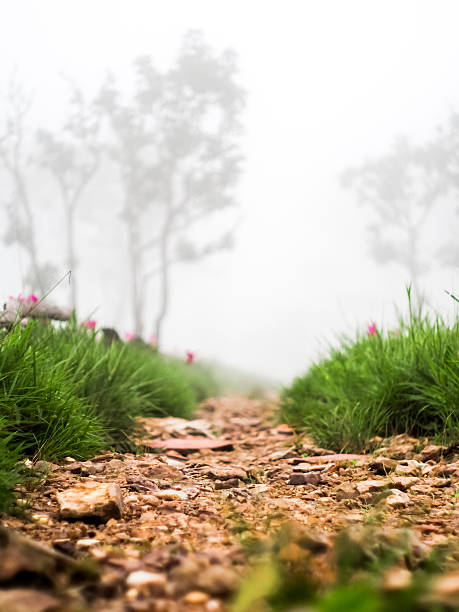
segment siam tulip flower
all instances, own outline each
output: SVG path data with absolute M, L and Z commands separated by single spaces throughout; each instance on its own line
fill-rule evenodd
M 377 331 L 376 324 L 374 323 L 367 325 L 368 329 L 368 334 L 371 335 L 376 335 L 377 333 Z
M 32 294 L 27 297 L 27 301 L 37 303 L 38 301 L 38 297 L 34 294 Z
M 195 356 L 194 352 L 188 351 L 186 351 L 186 363 L 188 364 L 192 364 L 194 360 Z
M 135 336 L 134 333 L 130 332 L 126 332 L 125 335 L 126 342 L 127 341 L 131 341 L 133 340 Z
M 95 329 L 96 325 L 96 321 L 94 320 L 87 320 L 84 324 L 87 329 Z

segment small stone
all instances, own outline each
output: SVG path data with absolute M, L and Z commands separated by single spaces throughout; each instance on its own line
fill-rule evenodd
M 49 462 L 41 460 L 37 462 L 36 462 L 34 466 L 37 469 L 43 472 L 52 472 L 57 470 L 61 467 L 59 465 Z
M 383 588 L 388 591 L 395 591 L 404 589 L 408 587 L 411 583 L 412 577 L 410 571 L 404 568 L 398 567 L 394 567 L 385 572 L 383 584 Z
M 216 596 L 220 596 L 227 595 L 235 589 L 237 582 L 237 577 L 234 571 L 229 568 L 219 565 L 211 565 L 198 575 L 196 585 L 198 587 L 204 591 Z
M 139 594 L 138 590 L 135 588 L 131 588 L 127 590 L 125 594 L 126 599 L 130 601 L 137 599 L 137 598 Z
M 69 456 L 70 457 L 65 457 L 64 460 L 65 463 L 75 463 L 76 461 L 75 459 Z
M 397 465 L 395 469 L 395 474 L 403 476 L 417 476 L 421 475 L 422 471 L 422 464 L 415 460 L 404 460 Z
M 397 489 L 390 489 L 390 495 L 384 499 L 386 505 L 393 509 L 401 508 L 404 507 L 410 503 L 410 497 L 404 492 Z
M 39 524 L 46 525 L 50 523 L 50 517 L 47 515 L 40 514 L 36 513 L 31 515 L 32 520 Z
M 106 550 L 100 547 L 97 547 L 97 546 L 90 549 L 91 556 L 96 559 L 96 560 L 101 561 L 107 558 L 108 554 Z
M 294 472 L 290 477 L 287 484 L 292 485 L 307 485 L 305 484 L 317 485 L 321 480 L 321 475 L 315 472 L 299 473 Z
M 160 599 L 158 598 L 154 600 L 153 607 L 149 608 L 149 612 L 177 612 L 178 608 L 176 602 L 170 599 Z
M 202 604 L 208 601 L 210 596 L 206 593 L 201 591 L 190 591 L 185 595 L 183 599 L 184 603 L 193 604 Z
M 312 464 L 302 462 L 304 463 L 297 463 L 293 468 L 294 473 L 298 471 L 300 472 L 304 472 L 319 471 L 317 472 L 325 471 L 334 466 L 335 465 L 331 463 L 327 464 Z
M 369 480 L 363 481 L 356 483 L 356 487 L 357 491 L 360 495 L 364 495 L 368 493 L 373 493 L 378 492 L 385 489 L 389 486 L 389 480 Z
M 419 478 L 415 477 L 403 476 L 396 476 L 391 479 L 391 482 L 395 488 L 400 490 L 405 491 L 409 489 L 418 483 L 419 483 Z
M 215 489 L 217 490 L 221 490 L 233 488 L 238 488 L 239 486 L 241 481 L 237 478 L 232 478 L 232 479 L 221 481 L 217 480 L 215 484 Z
M 131 475 L 126 478 L 126 482 L 129 486 L 130 489 L 141 492 L 145 492 L 154 491 L 158 489 L 158 485 L 154 482 L 148 479 L 138 475 Z
M 98 474 L 104 472 L 106 466 L 102 463 L 86 462 L 81 464 L 82 470 L 81 470 L 83 474 L 87 475 L 91 475 Z
M 338 501 L 345 500 L 354 500 L 359 496 L 358 492 L 356 488 L 352 483 L 348 482 L 344 482 L 336 487 L 334 492 L 335 496 Z
M 421 459 L 425 462 L 431 460 L 437 461 L 448 451 L 448 447 L 444 446 L 436 445 L 427 445 L 420 453 Z
M 163 462 L 157 461 L 145 463 L 147 467 L 146 472 L 147 476 L 156 480 L 165 481 L 175 481 L 182 480 L 184 477 L 183 472 L 175 466 L 170 465 L 167 463 Z
M 207 475 L 212 478 L 220 480 L 228 480 L 236 478 L 243 480 L 247 480 L 247 475 L 246 471 L 241 468 L 235 467 L 225 466 L 220 467 L 213 467 L 207 471 Z
M 57 551 L 65 554 L 69 556 L 75 556 L 75 543 L 69 538 L 59 538 L 54 540 L 53 540 L 52 544 L 53 548 Z
M 79 539 L 76 543 L 76 547 L 79 549 L 88 549 L 99 544 L 100 544 L 100 540 L 93 538 L 88 538 L 84 539 Z
M 369 463 L 369 469 L 378 474 L 385 475 L 395 469 L 397 465 L 397 461 L 393 459 L 387 457 L 381 456 L 374 460 Z
M 138 570 L 130 573 L 126 580 L 126 585 L 130 588 L 134 588 L 138 591 L 142 591 L 147 590 L 155 593 L 156 594 L 162 594 L 166 585 L 166 577 L 164 574 L 142 570 Z
M 60 607 L 60 602 L 55 597 L 34 589 L 22 588 L 14 588 L 0 591 L 0 612 L 46 612 L 49 610 L 54 610 Z
M 186 500 L 189 496 L 183 491 L 172 489 L 167 489 L 165 490 L 160 490 L 155 493 L 155 497 L 161 500 L 173 501 L 178 500 Z
M 433 479 L 428 479 L 427 482 L 433 487 L 438 488 L 442 488 L 447 487 L 451 485 L 451 483 L 450 479 L 444 478 L 431 478 Z
M 330 455 L 334 454 L 333 450 L 324 449 L 316 446 L 312 444 L 305 443 L 302 447 L 302 451 L 309 456 L 313 456 Z
M 110 483 L 100 483 L 92 481 L 88 481 L 77 486 L 55 494 L 60 508 L 60 518 L 71 519 L 93 518 L 105 521 L 113 517 L 120 518 L 123 511 L 123 504 L 121 490 L 118 484 Z
M 433 594 L 443 603 L 446 603 L 451 606 L 459 606 L 459 571 L 454 571 L 435 579 L 432 587 Z
M 459 462 L 450 463 L 450 464 L 434 466 L 431 471 L 432 475 L 450 478 L 455 476 L 459 477 Z

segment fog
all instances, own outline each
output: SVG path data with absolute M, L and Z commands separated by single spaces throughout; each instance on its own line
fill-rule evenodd
M 40 261 L 54 264 L 50 279 L 57 280 L 68 271 L 67 241 L 59 189 L 42 166 L 35 133 L 40 129 L 58 134 L 69 115 L 69 78 L 89 100 L 96 96 L 110 71 L 124 100 L 130 100 L 136 87 L 133 63 L 140 56 L 149 56 L 160 73 L 171 69 L 187 31 L 200 31 L 212 54 L 219 57 L 227 47 L 236 53 L 234 81 L 244 94 L 233 139 L 236 153 L 243 156 L 238 177 L 229 187 L 233 202 L 184 232 L 201 248 L 219 241 L 230 229 L 234 243 L 231 249 L 216 249 L 195 261 L 181 261 L 171 267 L 168 305 L 161 331 L 161 349 L 184 357 L 186 349 L 194 351 L 197 359 L 213 359 L 285 382 L 303 371 L 341 333 L 365 332 L 368 322 L 389 327 L 395 324 L 395 307 L 406 310 L 405 286 L 412 280 L 406 256 L 393 257 L 405 238 L 391 226 L 387 230 L 371 204 L 359 202 L 357 187 L 342 184 L 344 171 L 390 154 L 400 134 L 420 148 L 438 139 L 437 125 L 448 127 L 451 116 L 459 109 L 459 5 L 455 1 L 325 0 L 318 2 L 293 1 L 137 0 L 65 0 L 18 0 L 3 3 L 0 24 L 0 140 L 8 117 L 8 91 L 12 80 L 23 88 L 31 100 L 24 126 L 26 174 Z M 74 274 L 79 319 L 94 318 L 99 326 L 115 326 L 122 334 L 134 331 L 128 245 L 124 228 L 122 184 L 113 164 L 103 159 L 82 195 L 75 212 L 75 248 L 77 264 Z M 458 267 L 452 256 L 443 259 L 437 253 L 457 237 L 459 195 L 456 191 L 456 172 L 454 168 L 440 179 L 416 249 L 420 264 L 415 283 L 430 305 L 447 317 L 455 313 L 455 303 L 444 293 L 458 290 Z M 28 250 L 16 240 L 4 241 L 15 192 L 8 171 L 0 163 L 0 262 L 0 297 L 27 292 Z M 155 321 L 161 308 L 160 283 L 156 277 L 139 287 L 143 311 L 143 336 L 147 339 L 155 330 Z M 420 162 L 414 190 L 422 188 L 425 168 L 436 178 L 451 162 L 437 153 L 433 164 Z M 139 222 L 143 238 L 165 221 L 154 213 Z M 71 304 L 71 290 L 66 279 L 48 299 Z M 368 226 L 380 223 L 384 234 L 378 260 Z M 144 264 L 156 269 L 159 254 L 152 250 Z M 161 130 L 166 120 L 162 114 L 157 129 Z M 218 168 L 219 176 L 231 170 Z M 211 192 L 215 202 L 222 194 Z

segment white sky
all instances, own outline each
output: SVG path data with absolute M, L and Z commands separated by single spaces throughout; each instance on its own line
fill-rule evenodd
M 368 321 L 391 322 L 396 304 L 404 308 L 405 272 L 398 266 L 379 267 L 368 258 L 364 230 L 368 215 L 339 184 L 339 172 L 372 154 L 385 153 L 397 134 L 403 132 L 422 142 L 459 102 L 459 2 L 440 0 L 250 0 L 78 0 L 11 0 L 4 2 L 0 27 L 0 86 L 4 86 L 14 66 L 35 95 L 34 115 L 42 122 L 52 123 L 64 110 L 60 72 L 65 71 L 89 91 L 97 87 L 107 68 L 127 80 L 132 60 L 139 54 L 151 54 L 160 65 L 168 65 L 177 51 L 182 34 L 190 28 L 202 29 L 208 42 L 218 50 L 230 45 L 239 55 L 240 81 L 249 91 L 243 147 L 246 160 L 244 175 L 238 190 L 241 220 L 234 252 L 216 256 L 194 268 L 175 269 L 172 305 L 165 327 L 165 350 L 183 352 L 193 348 L 200 358 L 210 357 L 287 382 L 318 356 L 319 345 L 338 333 L 364 327 Z M 82 215 L 85 254 L 80 276 L 82 315 L 97 308 L 95 316 L 101 324 L 116 324 L 122 331 L 130 328 L 128 298 L 113 291 L 112 280 L 100 276 L 98 248 L 105 238 L 99 228 L 90 228 L 91 210 Z M 458 283 L 457 270 L 441 270 L 433 266 L 426 280 L 432 301 L 445 313 L 454 310 L 443 289 L 454 290 Z M 18 250 L 1 248 L 0 296 L 21 291 Z M 40 221 L 49 233 L 57 227 L 51 201 L 48 208 L 40 208 Z M 102 269 L 111 274 L 118 255 L 111 250 L 102 259 Z M 41 246 L 59 263 L 63 252 L 52 250 L 52 240 Z M 447 231 L 439 218 L 433 224 L 432 234 Z

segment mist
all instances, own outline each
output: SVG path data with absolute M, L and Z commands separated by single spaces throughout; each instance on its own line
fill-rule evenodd
M 148 339 L 154 334 L 164 352 L 180 356 L 192 350 L 198 360 L 214 360 L 286 383 L 306 369 L 341 334 L 396 324 L 396 309 L 407 310 L 406 287 L 410 282 L 429 307 L 448 317 L 456 312 L 455 303 L 444 291 L 455 293 L 458 283 L 458 170 L 454 163 L 459 140 L 458 4 L 451 1 L 244 2 L 178 1 L 18 1 L 5 5 L 0 26 L 0 149 L 7 152 L 0 159 L 0 296 L 48 291 L 72 267 L 72 273 L 48 296 L 51 301 L 77 307 L 78 318 Z M 165 263 L 157 244 L 142 253 L 133 268 L 138 245 L 162 238 L 169 212 L 181 209 L 167 252 L 168 271 L 166 304 L 162 285 Z M 24 201 L 6 158 L 20 164 L 35 234 L 33 241 L 24 220 Z M 20 116 L 21 153 L 11 117 L 13 98 Z M 101 93 L 111 87 L 112 103 L 101 105 Z M 148 109 L 139 102 L 139 91 L 148 96 Z M 32 242 L 41 271 L 34 270 Z M 74 236 L 73 259 L 69 253 L 70 235 Z M 176 58 L 186 58 L 179 75 Z

